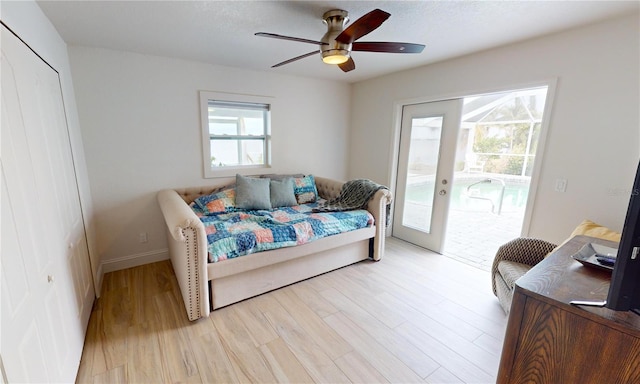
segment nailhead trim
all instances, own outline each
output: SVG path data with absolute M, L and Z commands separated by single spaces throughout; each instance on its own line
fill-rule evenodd
M 200 281 L 198 265 L 199 265 L 199 257 L 196 246 L 195 246 L 197 234 L 196 229 L 192 227 L 189 227 L 182 230 L 186 240 L 187 264 L 188 291 L 189 297 L 188 310 L 189 308 L 189 319 L 193 321 L 198 319 L 201 317 L 200 306 L 200 298 L 199 281 Z M 193 254 L 193 258 L 195 266 L 190 262 Z

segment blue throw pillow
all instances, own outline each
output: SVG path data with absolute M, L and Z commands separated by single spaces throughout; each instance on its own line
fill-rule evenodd
M 272 208 L 293 206 L 297 205 L 297 201 L 294 193 L 293 182 L 293 178 L 286 178 L 282 180 L 270 180 L 270 199 Z
M 236 177 L 236 187 L 235 206 L 242 209 L 257 210 L 264 209 L 268 210 L 271 209 L 270 194 L 270 179 L 262 178 L 255 178 L 247 177 L 237 174 Z

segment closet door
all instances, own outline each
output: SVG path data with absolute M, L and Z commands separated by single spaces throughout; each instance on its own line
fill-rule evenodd
M 8 382 L 74 382 L 81 355 L 87 323 L 94 298 L 90 268 L 78 193 L 58 74 L 2 25 L 1 46 L 2 117 L 0 158 L 1 164 L 1 267 L 2 271 L 1 352 Z

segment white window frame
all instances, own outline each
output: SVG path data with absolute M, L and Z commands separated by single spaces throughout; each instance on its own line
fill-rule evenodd
M 202 152 L 203 160 L 204 178 L 229 177 L 237 174 L 248 175 L 263 174 L 271 172 L 271 115 L 273 112 L 275 99 L 273 97 L 205 91 L 200 91 L 201 130 L 202 134 Z M 249 104 L 266 105 L 268 110 L 264 135 L 260 136 L 256 136 L 246 135 L 247 138 L 264 140 L 264 164 L 254 165 L 244 165 L 222 166 L 212 167 L 211 163 L 211 159 L 214 154 L 211 153 L 211 140 L 217 139 L 209 134 L 209 115 L 208 110 L 210 101 L 225 103 L 237 103 L 251 105 Z M 243 135 L 239 135 L 232 137 L 228 135 L 220 135 L 219 140 L 223 140 L 233 138 L 241 138 L 246 137 Z

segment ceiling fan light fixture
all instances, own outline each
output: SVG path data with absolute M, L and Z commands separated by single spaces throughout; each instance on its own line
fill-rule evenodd
M 331 64 L 335 65 L 342 64 L 348 61 L 350 56 L 348 50 L 336 49 L 328 50 L 322 52 L 322 61 L 327 64 Z
M 345 73 L 355 69 L 355 61 L 350 57 L 351 51 L 396 53 L 421 53 L 425 46 L 421 44 L 394 42 L 358 42 L 357 40 L 375 30 L 392 15 L 377 8 L 362 16 L 346 28 L 345 26 L 349 19 L 347 10 L 334 9 L 323 13 L 323 21 L 327 27 L 327 31 L 319 41 L 264 32 L 257 32 L 255 36 L 260 36 L 307 43 L 318 45 L 321 58 L 324 63 L 337 66 Z M 284 61 L 272 66 L 273 69 L 316 54 L 319 51 L 313 51 Z

